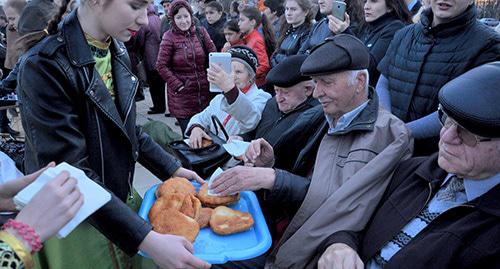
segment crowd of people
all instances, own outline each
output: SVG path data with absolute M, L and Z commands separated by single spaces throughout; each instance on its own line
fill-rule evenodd
M 28 176 L 0 183 L 0 211 L 16 211 L 12 197 L 55 163 L 66 162 L 78 168 L 112 194 L 112 199 L 65 238 L 50 238 L 72 218 L 85 201 L 71 175 L 62 172 L 41 190 L 26 207 L 4 224 L 0 234 L 0 265 L 9 268 L 245 268 L 500 268 L 500 249 L 494 238 L 500 238 L 500 138 L 500 32 L 478 22 L 474 0 L 345 0 L 345 15 L 334 14 L 336 0 L 200 0 L 191 3 L 185 0 L 162 0 L 159 6 L 143 0 L 6 0 L 0 11 L 0 32 L 4 33 L 3 78 L 0 84 L 0 96 L 17 96 L 25 140 L 23 172 Z M 251 259 L 211 265 L 193 255 L 193 245 L 183 237 L 158 233 L 136 213 L 142 201 L 132 183 L 137 162 L 163 181 L 175 175 L 203 183 L 197 172 L 184 168 L 169 148 L 170 139 L 160 139 L 136 124 L 136 105 L 148 88 L 153 106 L 147 112 L 175 118 L 181 132 L 170 137 L 186 138 L 190 147 L 198 150 L 222 124 L 230 139 L 251 142 L 245 153 L 224 165 L 225 171 L 210 185 L 215 194 L 226 195 L 242 191 L 256 192 L 274 242 L 267 252 Z M 231 55 L 231 73 L 209 62 L 209 53 L 226 52 Z M 20 134 L 10 126 L 6 110 L 0 110 L 0 132 L 14 137 Z M 220 89 L 221 93 L 209 92 L 210 83 Z M 139 250 L 148 253 L 150 260 L 136 254 Z

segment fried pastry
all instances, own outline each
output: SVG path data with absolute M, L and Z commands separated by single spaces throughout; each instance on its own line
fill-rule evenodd
M 214 232 L 220 235 L 227 235 L 236 233 L 248 230 L 254 225 L 254 221 L 250 213 L 234 210 L 224 206 L 220 206 L 215 208 L 213 213 L 210 219 L 210 226 Z
M 179 211 L 173 208 L 168 208 L 163 211 L 151 221 L 152 226 L 154 231 L 164 234 L 170 234 L 182 236 L 191 242 L 194 242 L 199 232 L 200 227 L 197 221 L 185 215 Z
M 201 207 L 201 203 L 193 194 L 189 194 L 184 197 L 184 200 L 182 205 L 180 208 L 180 212 L 196 220 L 199 216 Z
M 179 177 L 173 177 L 167 180 L 158 187 L 155 194 L 156 194 L 157 199 L 158 198 L 167 193 L 197 194 L 195 188 L 189 180 L 185 178 Z
M 180 210 L 184 202 L 186 195 L 179 193 L 167 193 L 156 200 L 149 212 L 149 218 L 151 221 L 158 216 L 162 214 L 164 210 L 171 208 L 178 210 Z
M 218 206 L 224 205 L 228 205 L 234 203 L 238 201 L 240 197 L 239 193 L 233 195 L 225 196 L 212 196 L 208 195 L 208 183 L 204 183 L 201 187 L 198 193 L 198 198 L 201 202 L 205 206 L 214 208 Z
M 198 217 L 196 220 L 200 226 L 200 228 L 208 227 L 210 219 L 213 212 L 213 210 L 212 208 L 204 207 L 205 208 L 201 208 L 200 213 Z

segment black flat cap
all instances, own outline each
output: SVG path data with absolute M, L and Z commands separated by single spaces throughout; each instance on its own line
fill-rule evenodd
M 500 97 L 500 60 L 474 68 L 445 84 L 441 89 L 439 93 L 439 101 L 445 113 L 455 120 L 459 124 L 471 132 L 477 135 L 490 138 L 500 138 L 500 107 L 499 103 Z
M 312 79 L 308 76 L 302 75 L 300 70 L 302 65 L 304 61 L 307 57 L 307 55 L 294 55 L 288 57 L 269 71 L 266 77 L 266 82 L 275 86 L 286 88 L 291 87 L 303 81 L 306 81 Z
M 352 35 L 340 34 L 326 39 L 323 43 L 313 48 L 310 54 L 301 67 L 301 72 L 305 75 L 323 75 L 348 70 L 362 70 L 368 68 L 370 59 L 369 52 L 366 46 L 358 39 Z

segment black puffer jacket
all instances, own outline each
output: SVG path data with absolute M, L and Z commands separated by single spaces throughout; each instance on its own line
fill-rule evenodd
M 397 19 L 392 13 L 386 13 L 386 14 L 372 22 L 366 24 L 360 36 L 360 38 L 368 48 L 370 53 L 370 61 L 369 70 L 370 86 L 375 87 L 380 75 L 379 71 L 377 70 L 377 66 L 384 56 L 396 32 L 405 26 L 405 25 L 402 21 Z
M 308 24 L 304 23 L 299 26 L 295 28 L 290 28 L 285 34 L 285 36 L 280 46 L 273 55 L 271 59 L 271 67 L 274 67 L 289 56 L 298 54 L 299 50 L 305 41 L 308 37 L 311 26 Z
M 23 127 L 26 133 L 25 167 L 27 174 L 35 171 L 53 161 L 59 163 L 64 161 L 83 170 L 86 175 L 109 190 L 113 199 L 89 217 L 90 223 L 129 255 L 135 254 L 139 245 L 151 230 L 151 226 L 143 220 L 124 203 L 131 191 L 136 160 L 160 178 L 167 179 L 180 167 L 180 163 L 167 153 L 136 126 L 135 97 L 139 81 L 131 72 L 129 59 L 123 44 L 113 39 L 111 47 L 115 101 L 111 96 L 94 66 L 95 62 L 75 12 L 71 12 L 65 19 L 58 34 L 48 37 L 29 50 L 20 60 L 17 91 L 20 99 Z
M 447 82 L 472 68 L 482 64 L 500 59 L 500 35 L 482 24 L 476 20 L 476 8 L 472 4 L 466 11 L 449 22 L 432 27 L 432 9 L 425 10 L 422 14 L 421 23 L 408 26 L 397 32 L 385 56 L 378 67 L 379 71 L 388 79 L 391 102 L 391 112 L 405 122 L 416 120 L 436 111 L 438 104 L 437 94 L 440 88 Z

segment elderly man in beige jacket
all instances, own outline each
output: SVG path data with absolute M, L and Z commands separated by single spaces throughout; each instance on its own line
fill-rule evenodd
M 245 155 L 247 163 L 262 167 L 239 166 L 228 170 L 215 179 L 211 187 L 215 193 L 227 194 L 239 191 L 264 189 L 264 199 L 279 203 L 285 207 L 291 202 L 302 203 L 280 239 L 267 254 L 250 260 L 213 266 L 213 268 L 313 268 L 317 267 L 311 261 L 320 243 L 333 232 L 341 230 L 362 230 L 374 211 L 386 188 L 395 166 L 401 161 L 410 157 L 412 149 L 412 141 L 404 123 L 380 107 L 376 93 L 368 86 L 368 76 L 369 54 L 362 42 L 350 35 L 338 35 L 325 41 L 325 43 L 313 50 L 301 67 L 302 74 L 311 76 L 317 82 L 313 95 L 321 103 L 329 128 L 319 147 L 311 179 L 299 177 L 283 170 L 269 168 L 273 162 L 272 147 L 264 140 L 254 141 Z

